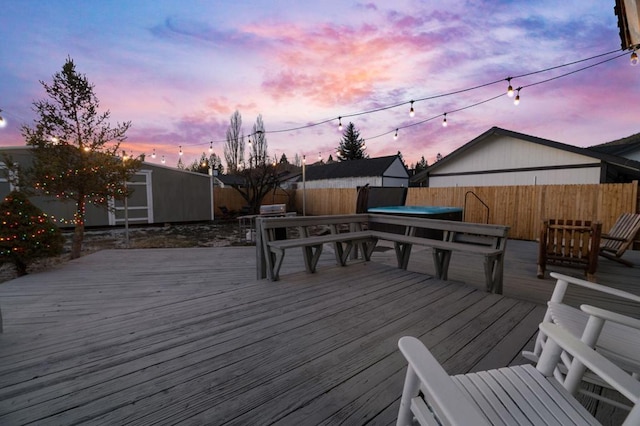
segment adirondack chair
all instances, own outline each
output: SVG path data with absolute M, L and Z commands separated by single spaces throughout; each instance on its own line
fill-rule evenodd
M 584 268 L 585 274 L 589 280 L 594 280 L 598 261 L 598 248 L 600 244 L 601 230 L 601 222 L 577 220 L 549 219 L 544 221 L 539 240 L 538 267 L 537 278 L 544 278 L 547 264 Z
M 619 298 L 621 302 L 640 303 L 640 296 L 595 283 L 557 273 L 551 273 L 552 277 L 557 279 L 556 284 L 543 320 L 544 323 L 555 323 L 567 330 L 575 337 L 581 336 L 589 318 L 587 313 L 564 303 L 564 298 L 569 285 L 574 285 Z M 598 351 L 617 365 L 637 377 L 640 372 L 640 339 L 636 338 L 635 340 L 629 337 L 636 335 L 640 329 L 640 320 L 629 318 L 628 321 L 608 322 L 602 331 L 596 345 Z M 538 362 L 548 338 L 544 333 L 538 332 L 533 351 L 524 351 L 521 355 L 534 362 Z M 620 406 L 615 402 L 580 388 L 580 392 L 613 405 Z M 585 375 L 585 381 L 601 385 L 603 384 L 591 375 Z M 563 358 L 563 364 L 561 368 L 566 371 L 570 360 Z
M 536 368 L 529 364 L 461 375 L 449 376 L 429 351 L 418 339 L 411 337 L 402 337 L 399 342 L 400 351 L 409 362 L 397 421 L 398 426 L 412 425 L 415 418 L 420 425 L 510 425 L 518 424 L 549 425 L 592 425 L 601 424 L 573 397 L 586 367 L 631 401 L 633 406 L 623 425 L 640 425 L 640 383 L 589 346 L 558 325 L 546 322 L 540 324 L 540 331 L 549 337 Z M 566 377 L 559 382 L 556 378 L 558 361 L 563 353 L 573 357 L 574 361 Z M 589 327 L 584 331 L 591 339 L 598 334 L 601 319 L 594 315 Z
M 601 235 L 601 241 L 599 254 L 604 257 L 621 263 L 630 267 L 634 267 L 633 263 L 621 257 L 624 253 L 633 243 L 636 236 L 640 230 L 640 214 L 623 213 L 618 219 L 609 232 Z

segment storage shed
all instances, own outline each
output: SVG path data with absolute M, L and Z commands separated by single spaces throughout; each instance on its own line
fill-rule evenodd
M 350 160 L 325 164 L 316 164 L 307 166 L 305 171 L 306 189 L 325 188 L 355 188 L 366 185 L 384 187 L 407 187 L 409 183 L 409 173 L 401 159 L 398 155 L 389 156 L 366 159 Z

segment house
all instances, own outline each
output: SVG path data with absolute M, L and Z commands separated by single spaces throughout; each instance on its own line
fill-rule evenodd
M 305 168 L 305 185 L 307 189 L 324 188 L 354 188 L 367 185 L 381 187 L 407 187 L 409 183 L 409 173 L 401 158 L 397 155 L 366 159 L 354 160 L 310 165 Z M 299 181 L 298 188 L 302 185 Z
M 465 186 L 488 186 L 552 184 L 587 184 L 629 182 L 640 179 L 640 162 L 599 150 L 578 147 L 499 128 L 493 127 L 411 178 L 412 186 L 448 187 Z
M 143 162 L 140 168 L 127 184 L 133 190 L 127 201 L 126 210 L 123 201 L 112 201 L 108 210 L 89 204 L 86 210 L 86 226 L 104 226 L 123 225 L 127 221 L 131 224 L 175 223 L 213 220 L 213 181 L 210 176 L 152 163 Z M 72 226 L 75 209 L 75 203 L 62 201 L 52 197 L 37 196 L 30 198 L 32 202 L 51 217 L 61 227 Z M 1 147 L 0 152 L 0 172 L 6 168 L 2 160 L 2 154 L 7 154 L 21 168 L 29 168 L 32 162 L 31 147 Z M 5 177 L 5 173 L 0 173 L 0 199 L 5 197 L 14 188 L 11 181 Z
M 588 149 L 607 154 L 614 155 L 636 161 L 640 161 L 640 133 L 637 133 L 631 136 L 610 142 L 593 146 Z

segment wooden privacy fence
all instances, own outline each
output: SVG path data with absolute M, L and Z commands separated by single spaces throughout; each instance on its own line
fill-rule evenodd
M 638 182 L 625 184 L 557 185 L 474 187 L 431 188 L 409 188 L 406 205 L 420 205 L 464 207 L 465 194 L 470 190 L 489 207 L 488 223 L 511 226 L 510 237 L 515 239 L 534 240 L 538 238 L 543 219 L 563 219 L 601 221 L 603 232 L 607 232 L 623 212 L 638 212 Z M 306 214 L 311 215 L 355 213 L 357 193 L 355 188 L 339 189 L 306 189 Z M 468 195 L 465 216 L 465 221 L 483 223 L 487 221 L 487 211 L 477 198 Z M 297 189 L 295 199 L 295 210 L 302 213 L 303 190 Z
M 233 211 L 241 211 L 243 207 L 248 204 L 235 188 L 225 187 L 226 188 L 214 187 L 214 197 L 215 213 L 216 217 L 220 217 L 221 214 L 220 207 L 224 206 Z M 288 211 L 295 211 L 295 190 L 288 190 L 286 191 L 278 187 L 276 190 L 270 192 L 263 200 L 263 204 L 287 204 Z

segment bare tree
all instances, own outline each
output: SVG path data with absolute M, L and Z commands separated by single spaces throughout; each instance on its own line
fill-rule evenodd
M 227 166 L 228 173 L 235 173 L 238 169 L 238 165 L 244 163 L 244 136 L 242 132 L 242 118 L 240 113 L 236 110 L 232 115 L 230 119 L 230 124 L 226 133 L 226 140 L 224 148 L 224 155 Z
M 253 161 L 253 166 L 263 165 L 269 162 L 267 150 L 267 142 L 264 124 L 263 122 L 262 115 L 258 115 L 256 122 L 253 126 L 252 131 L 253 140 L 251 141 L 250 152 L 250 162 Z

